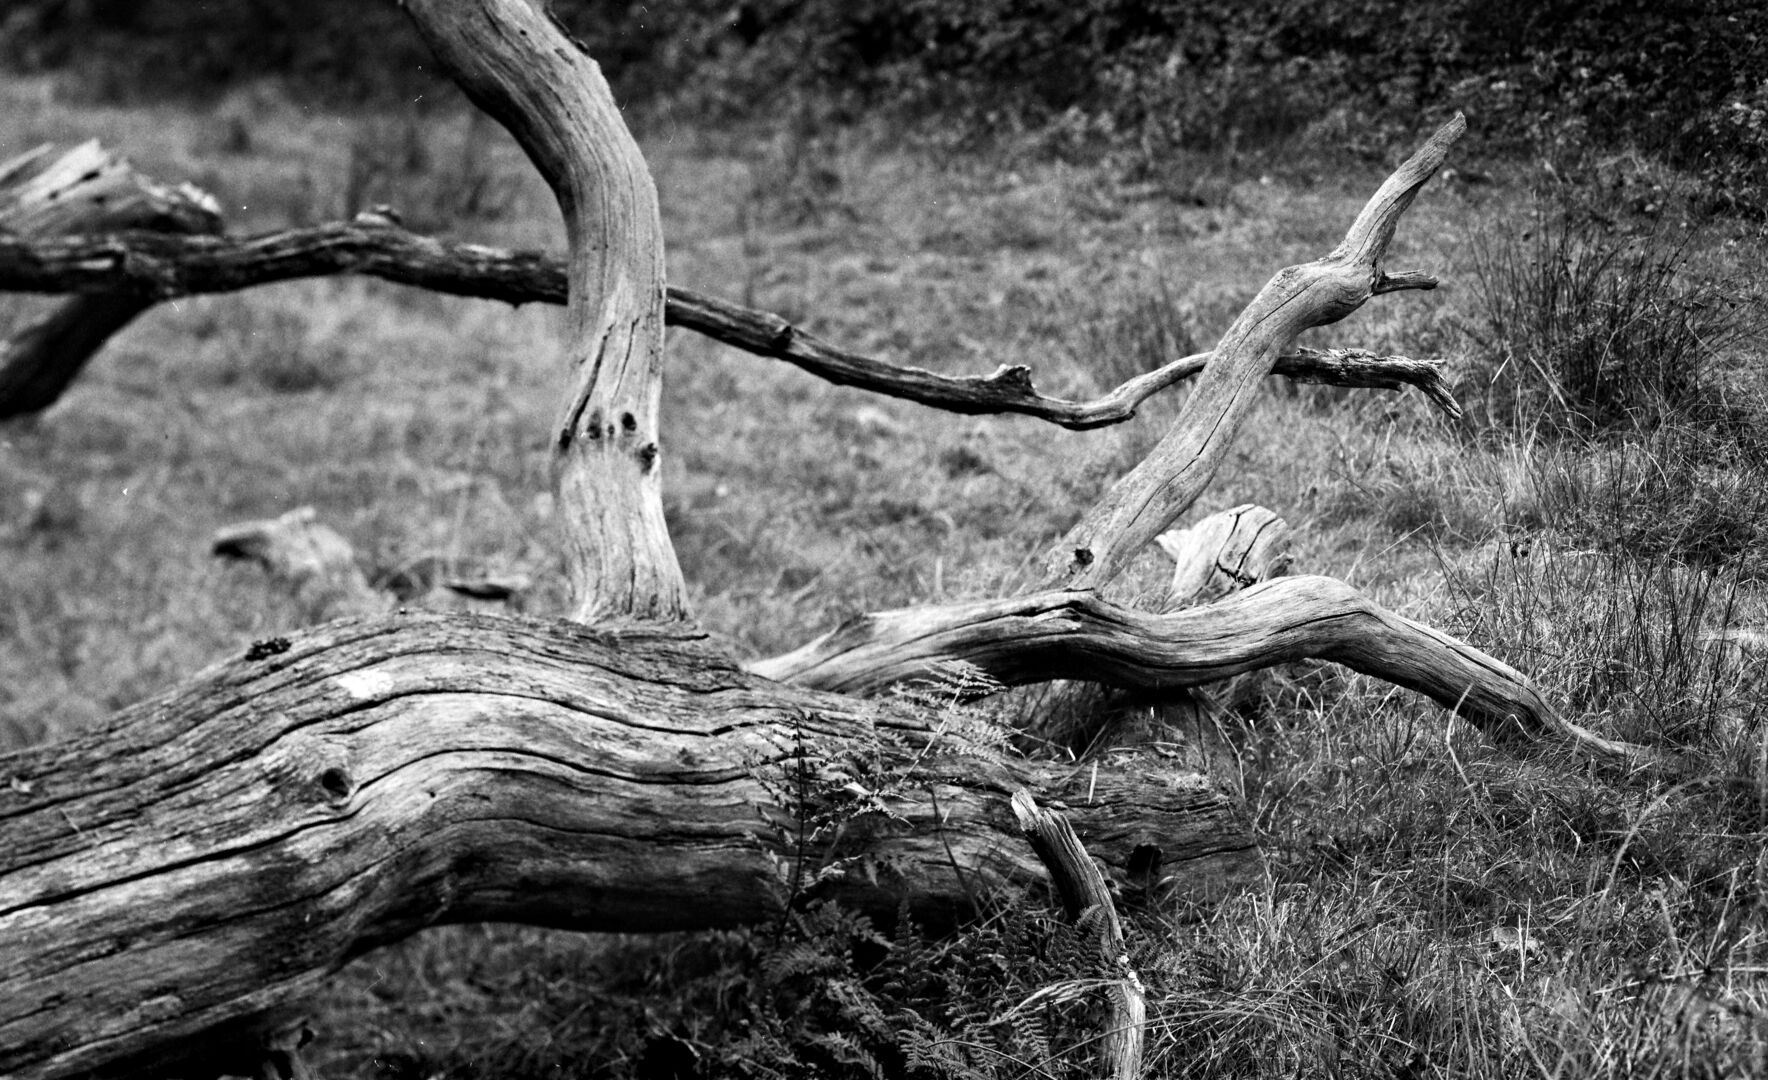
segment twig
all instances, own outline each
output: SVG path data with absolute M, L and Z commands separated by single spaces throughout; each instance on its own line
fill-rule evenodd
M 1146 992 L 1129 959 L 1123 927 L 1105 880 L 1064 815 L 1039 807 L 1030 793 L 1021 788 L 1011 796 L 1011 806 L 1024 835 L 1050 874 L 1070 922 L 1093 925 L 1103 970 L 1110 973 L 1111 1015 L 1101 1040 L 1106 1073 L 1121 1080 L 1140 1078 L 1146 1026 Z

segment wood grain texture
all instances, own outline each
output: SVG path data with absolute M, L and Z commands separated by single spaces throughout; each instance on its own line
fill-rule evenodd
M 1038 880 L 1036 858 L 1019 840 L 1007 799 L 1020 786 L 1062 802 L 1094 854 L 1123 879 L 1138 847 L 1156 849 L 1170 885 L 1202 901 L 1258 869 L 1258 853 L 1236 807 L 1200 775 L 1168 772 L 1149 761 L 1092 775 L 1071 765 L 1009 761 L 938 727 L 940 717 L 901 702 L 871 703 L 771 683 L 743 672 L 691 634 L 652 627 L 600 628 L 482 616 L 408 613 L 346 621 L 254 647 L 171 694 L 123 712 L 105 732 L 0 758 L 0 1076 L 53 1077 L 130 1062 L 248 1022 L 312 990 L 350 956 L 436 923 L 490 919 L 618 932 L 732 926 L 776 915 L 795 883 L 888 920 L 902 903 L 928 925 L 948 925 L 999 886 Z M 823 812 L 852 815 L 835 842 L 799 848 L 803 816 Z
M 1288 523 L 1269 509 L 1252 504 L 1245 504 L 1212 514 L 1186 529 L 1163 533 L 1155 539 L 1165 554 L 1174 560 L 1174 574 L 1160 608 L 1167 611 L 1215 601 L 1235 591 L 1287 573 L 1290 562 L 1290 532 Z
M 587 622 L 612 615 L 681 620 L 688 615 L 687 591 L 664 523 L 660 478 L 659 408 L 664 342 L 664 246 L 656 193 L 648 168 L 595 61 L 538 4 L 520 0 L 408 0 L 405 6 L 442 68 L 476 104 L 509 130 L 551 186 L 563 212 L 570 249 L 566 349 L 571 376 L 554 436 L 554 485 L 576 617 Z

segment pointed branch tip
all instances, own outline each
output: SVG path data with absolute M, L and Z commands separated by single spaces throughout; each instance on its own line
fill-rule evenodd
M 1405 271 L 1393 274 L 1378 271 L 1371 292 L 1376 295 L 1405 290 L 1433 290 L 1439 285 L 1438 279 L 1427 273 L 1420 271 Z
M 1437 130 L 1421 148 L 1394 170 L 1362 210 L 1332 257 L 1373 267 L 1380 263 L 1393 236 L 1399 220 L 1423 186 L 1443 164 L 1450 149 L 1466 129 L 1465 117 L 1459 112 Z

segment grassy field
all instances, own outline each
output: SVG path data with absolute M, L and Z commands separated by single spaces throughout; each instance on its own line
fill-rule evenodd
M 1577 723 L 1678 749 L 1700 766 L 1674 786 L 1624 775 L 1559 752 L 1497 748 L 1416 696 L 1326 666 L 1292 665 L 1236 685 L 1215 777 L 1241 797 L 1270 854 L 1266 884 L 1196 917 L 1138 912 L 1131 928 L 1153 1003 L 1151 1072 L 1164 1076 L 1742 1076 L 1768 1073 L 1768 735 L 1762 641 L 1722 631 L 1768 631 L 1768 480 L 1762 306 L 1745 288 L 1768 264 L 1761 238 L 1731 222 L 1682 220 L 1674 177 L 1623 154 L 1578 178 L 1499 163 L 1433 181 L 1403 221 L 1390 265 L 1436 272 L 1441 291 L 1390 295 L 1306 340 L 1451 359 L 1471 421 L 1451 428 L 1417 396 L 1272 386 L 1197 515 L 1250 500 L 1273 508 L 1295 528 L 1297 570 L 1338 576 L 1515 664 Z M 562 573 L 550 530 L 545 432 L 557 399 L 559 315 L 334 278 L 164 305 L 117 339 L 60 406 L 0 429 L 0 551 L 12 583 L 0 600 L 0 750 L 76 733 L 251 640 L 334 614 L 206 553 L 216 527 L 311 504 L 378 571 L 430 556 L 530 574 L 519 608 L 547 615 L 563 606 Z M 712 132 L 665 113 L 638 130 L 661 191 L 671 282 L 773 309 L 846 346 L 954 373 L 1030 362 L 1045 391 L 1085 394 L 1212 343 L 1272 271 L 1328 252 L 1384 172 L 1311 154 L 1269 162 L 1174 159 L 1150 181 L 1005 148 L 955 155 L 885 133 L 792 125 Z M 1027 896 L 953 941 L 882 935 L 825 910 L 751 933 L 609 940 L 502 926 L 440 929 L 352 964 L 317 1008 L 323 1076 L 1088 1075 L 1090 1007 L 1078 991 L 1090 973 L 1043 898 Z M 795 370 L 673 331 L 664 406 L 666 511 L 700 619 L 746 657 L 786 650 L 861 610 L 996 594 L 1035 584 L 1029 560 L 1160 436 L 1176 404 L 1156 401 L 1129 425 L 1076 434 L 1024 419 L 953 417 L 823 384 Z M 328 220 L 385 200 L 418 226 L 482 243 L 559 248 L 551 199 L 502 132 L 458 114 L 331 115 L 267 91 L 239 92 L 207 107 L 113 109 L 69 102 L 46 80 L 0 82 L 0 154 L 96 135 L 160 179 L 192 179 L 220 196 L 234 233 Z M 1114 592 L 1143 598 L 1162 580 L 1152 551 Z M 48 301 L 18 299 L 4 318 L 25 318 Z

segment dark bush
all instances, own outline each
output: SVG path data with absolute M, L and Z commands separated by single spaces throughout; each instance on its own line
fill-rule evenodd
M 1701 174 L 1715 207 L 1759 213 L 1768 205 L 1768 7 L 1753 0 L 1447 0 L 1429 5 L 1390 0 L 1093 0 L 724 0 L 556 0 L 555 11 L 600 59 L 624 102 L 666 99 L 704 110 L 757 114 L 787 92 L 839 110 L 906 108 L 972 130 L 1035 127 L 1070 141 L 1103 139 L 1118 146 L 1254 149 L 1312 130 L 1322 145 L 1386 152 L 1436 114 L 1462 108 L 1487 144 L 1533 151 L 1620 140 Z M 257 0 L 249 4 L 192 4 L 181 0 L 16 0 L 0 23 L 0 57 L 18 66 L 72 68 L 100 96 L 197 89 L 269 73 L 339 96 L 443 94 L 422 46 L 394 5 L 346 0 Z
M 0 15 L 0 61 L 27 70 L 65 70 L 75 74 L 91 96 L 112 100 L 203 92 L 269 75 L 287 80 L 303 93 L 343 101 L 406 99 L 419 95 L 447 98 L 455 94 L 452 84 L 435 73 L 429 52 L 396 3 L 358 0 L 253 0 L 249 3 L 191 3 L 186 0 L 11 0 Z M 590 48 L 623 98 L 652 96 L 682 77 L 677 67 L 731 7 L 706 0 L 597 3 L 569 0 L 553 5 L 556 13 Z

